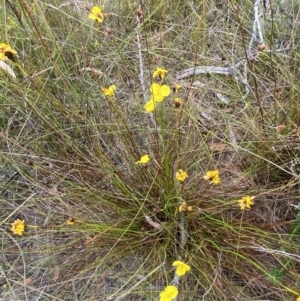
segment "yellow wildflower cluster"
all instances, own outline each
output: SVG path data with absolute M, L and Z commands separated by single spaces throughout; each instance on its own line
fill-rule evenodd
M 169 95 L 171 91 L 169 86 L 165 85 L 161 85 L 157 83 L 153 83 L 150 88 L 150 90 L 152 94 L 152 99 L 156 102 L 158 103 L 163 101 L 165 97 Z
M 14 221 L 11 225 L 11 230 L 13 233 L 21 236 L 23 233 L 25 229 L 25 221 L 23 220 L 18 219 Z
M 88 16 L 89 19 L 94 20 L 99 23 L 102 23 L 104 19 L 104 16 L 100 7 L 98 6 L 94 6 L 90 12 L 90 14 Z
M 151 99 L 144 105 L 144 109 L 148 112 L 151 112 L 155 110 L 155 107 L 156 103 L 159 103 L 163 101 L 165 97 L 167 97 L 170 93 L 170 87 L 166 85 L 161 85 L 157 83 L 153 83 L 150 88 L 152 95 Z
M 176 298 L 178 294 L 178 290 L 176 286 L 172 285 L 170 285 L 166 287 L 165 288 L 160 294 L 160 301 L 171 301 Z
M 162 85 L 157 83 L 153 83 L 150 88 L 150 89 L 152 96 L 148 102 L 144 105 L 144 109 L 148 112 L 152 112 L 155 110 L 156 104 L 161 102 L 165 99 L 164 98 L 171 94 L 171 90 L 169 86 L 164 84 Z M 153 74 L 153 78 L 159 77 L 157 78 L 161 79 L 165 79 L 165 75 L 168 71 L 162 68 L 158 67 L 157 68 Z
M 188 206 L 186 202 L 183 202 L 179 207 L 179 212 L 183 212 L 192 211 L 193 209 L 193 207 L 192 206 Z
M 188 176 L 188 175 L 184 170 L 180 169 L 179 169 L 176 174 L 176 179 L 179 181 L 183 182 Z
M 175 108 L 177 108 L 181 107 L 181 106 L 183 102 L 181 99 L 182 98 L 176 97 L 175 96 L 174 103 Z M 178 92 L 180 88 L 181 90 L 181 85 L 176 83 L 173 88 L 173 91 L 176 95 Z
M 116 87 L 114 84 L 112 85 L 107 88 L 101 87 L 101 89 L 104 95 L 107 96 L 114 96 L 115 94 Z
M 160 80 L 164 79 L 166 74 L 168 71 L 162 68 L 158 67 L 157 67 L 155 71 L 153 73 L 153 78 L 157 78 L 156 77 L 160 79 Z
M 172 265 L 172 266 L 177 267 L 176 269 L 176 273 L 178 276 L 182 276 L 186 274 L 186 272 L 190 271 L 191 269 L 191 267 L 183 262 L 181 261 L 174 261 Z
M 178 293 L 178 289 L 176 286 L 172 285 L 169 285 L 165 287 L 165 289 L 161 292 L 160 293 L 160 301 L 171 301 L 177 297 Z M 186 272 L 190 271 L 191 269 L 191 267 L 183 262 L 181 261 L 174 261 L 172 265 L 172 266 L 176 267 L 176 272 L 175 270 L 176 275 L 180 277 L 186 274 Z
M 204 177 L 204 179 L 209 181 L 212 185 L 212 183 L 215 184 L 219 184 L 220 182 L 219 171 L 217 170 L 210 170 L 212 171 L 208 171 Z
M 240 205 L 241 210 L 250 209 L 251 207 L 254 203 L 253 201 L 255 197 L 254 196 L 250 197 L 252 196 L 245 196 L 243 197 L 241 198 L 243 199 L 238 200 L 239 205 Z

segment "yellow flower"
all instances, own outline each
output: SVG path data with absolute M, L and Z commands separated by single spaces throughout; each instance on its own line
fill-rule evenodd
M 67 220 L 67 225 L 74 225 L 75 219 L 71 217 Z
M 238 202 L 240 206 L 241 210 L 248 209 L 250 209 L 253 204 L 254 204 L 253 199 L 255 198 L 254 196 L 250 197 L 251 196 L 246 196 L 242 198 L 243 199 L 238 200 Z
M 157 67 L 155 71 L 153 73 L 153 78 L 154 78 L 158 77 L 160 80 L 165 78 L 165 76 L 168 71 L 162 68 L 158 67 Z
M 183 170 L 181 169 L 180 168 L 176 174 L 176 178 L 177 180 L 182 182 L 183 181 L 188 177 L 188 174 Z
M 300 301 L 300 294 L 297 299 L 296 300 L 296 301 Z
M 193 209 L 192 206 L 188 206 L 186 202 L 183 202 L 179 207 L 179 212 L 193 211 L 191 210 Z
M 110 88 L 105 88 L 101 87 L 101 89 L 105 96 L 114 96 L 115 94 L 116 87 L 115 85 L 111 85 L 111 86 L 108 87 Z
M 149 113 L 155 111 L 155 103 L 153 99 L 151 99 L 144 105 L 144 109 L 147 110 L 145 111 Z
M 183 276 L 188 270 L 189 272 L 191 268 L 190 266 L 186 264 L 181 261 L 174 261 L 172 265 L 173 266 L 177 267 L 176 272 L 177 275 L 179 276 Z
M 181 99 L 177 97 L 177 98 L 174 99 L 174 104 L 176 108 L 179 108 L 182 104 L 182 100 Z
M 174 84 L 176 85 L 173 87 L 173 92 L 177 93 L 181 87 L 182 86 L 178 84 Z
M 10 45 L 3 43 L 1 43 L 0 46 L 0 59 L 4 61 L 8 59 L 8 58 L 13 60 L 13 55 L 18 53 L 16 51 L 12 49 Z
M 165 288 L 164 291 L 160 292 L 160 301 L 171 301 L 175 298 L 176 298 L 178 294 L 178 290 L 176 286 L 170 285 Z
M 149 155 L 143 155 L 139 161 L 135 162 L 135 164 L 147 164 L 147 163 L 150 159 Z
M 210 183 L 219 184 L 220 182 L 219 171 L 217 170 L 211 170 L 213 171 L 208 171 L 204 177 L 204 179 L 210 181 Z
M 153 83 L 150 88 L 150 90 L 153 95 L 152 99 L 156 102 L 162 102 L 164 98 L 165 97 L 169 95 L 171 91 L 169 86 L 165 85 L 161 85 L 157 83 Z
M 102 12 L 100 7 L 98 6 L 94 6 L 91 11 L 89 15 L 88 14 L 88 18 L 92 20 L 96 20 L 97 22 L 102 23 L 104 19 L 104 16 Z
M 25 221 L 23 220 L 18 219 L 14 221 L 11 225 L 12 225 L 11 229 L 14 234 L 21 235 L 23 234 L 25 227 Z

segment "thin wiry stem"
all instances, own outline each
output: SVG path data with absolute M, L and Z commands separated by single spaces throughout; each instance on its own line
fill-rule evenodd
M 137 22 L 136 33 L 137 31 L 137 40 L 138 54 L 139 60 L 140 72 L 139 77 L 143 94 L 143 103 L 146 103 L 148 100 L 145 83 L 144 76 L 144 67 L 142 54 L 142 50 L 140 40 L 140 36 L 141 20 L 140 16 L 137 14 L 136 18 Z M 150 113 L 150 118 L 152 123 L 156 128 L 156 122 L 152 113 Z
M 139 79 L 140 81 L 143 94 L 143 100 L 145 104 L 147 101 L 146 89 L 145 85 L 144 74 L 144 66 L 143 62 L 141 46 L 140 39 L 140 34 L 139 32 L 141 27 L 140 18 L 137 14 L 136 18 L 137 22 L 136 33 L 137 31 L 137 41 L 138 53 L 140 70 Z
M 187 238 L 185 227 L 185 214 L 184 212 L 180 212 L 179 222 L 180 240 L 181 250 L 184 250 L 185 244 L 186 246 Z M 174 286 L 179 287 L 180 278 L 175 272 L 174 276 L 173 281 L 172 280 Z M 177 297 L 173 300 L 176 301 L 177 301 Z
M 185 214 L 184 212 L 180 212 L 180 220 L 179 225 L 180 233 L 180 237 L 181 249 L 184 249 L 185 246 L 187 241 L 187 237 L 185 227 Z
M 127 290 L 125 292 L 120 294 L 115 300 L 115 301 L 119 301 L 124 300 L 124 296 L 125 297 L 128 295 L 137 287 L 142 283 L 146 281 L 150 276 L 162 267 L 165 263 L 166 262 L 164 262 L 160 264 L 160 265 L 150 272 L 144 277 Z M 112 299 L 110 298 L 114 296 L 118 293 L 118 292 L 122 290 L 123 287 L 120 289 L 115 293 L 108 299 L 106 299 L 107 301 Z

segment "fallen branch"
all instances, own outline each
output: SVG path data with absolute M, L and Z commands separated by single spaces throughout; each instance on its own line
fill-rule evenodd
M 247 79 L 247 60 L 243 59 L 241 62 L 232 67 L 227 67 L 205 66 L 200 66 L 186 69 L 177 73 L 176 79 L 181 79 L 186 78 L 193 75 L 206 74 L 218 74 L 222 75 L 231 76 L 235 78 L 237 82 L 242 83 L 245 87 L 246 92 L 243 98 L 244 98 L 249 94 L 250 90 L 248 86 Z M 259 12 L 259 4 L 261 4 L 261 0 L 256 0 L 254 3 L 254 17 L 251 38 L 250 42 L 248 46 L 248 52 L 249 56 L 252 60 L 256 60 L 259 53 L 255 55 L 252 52 L 252 48 L 253 42 L 257 40 L 261 46 L 264 46 L 264 41 L 261 24 L 260 25 L 259 19 L 261 15 Z M 240 65 L 244 66 L 244 75 L 243 77 L 238 69 Z M 268 47 L 262 47 L 262 50 L 264 50 Z
M 205 66 L 200 66 L 186 69 L 177 73 L 176 75 L 176 79 L 183 79 L 193 75 L 206 74 L 216 74 L 230 76 L 234 77 L 237 82 L 242 83 L 245 87 L 246 92 L 244 96 L 242 97 L 244 98 L 248 95 L 250 90 L 249 89 L 248 84 L 246 80 L 241 74 L 241 73 L 238 69 L 240 65 L 245 65 L 245 61 L 238 63 L 233 67 L 227 67 Z
M 184 70 L 177 73 L 176 78 L 177 79 L 182 79 L 193 75 L 206 74 L 217 74 L 233 76 L 234 74 L 234 68 L 232 67 L 224 67 L 206 66 L 200 66 L 196 67 L 190 68 Z

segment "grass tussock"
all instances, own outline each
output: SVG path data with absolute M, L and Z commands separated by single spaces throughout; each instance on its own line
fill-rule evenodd
M 255 10 L 252 1 L 186 1 L 150 0 L 137 4 L 130 1 L 104 1 L 97 3 L 77 1 L 7 1 L 0 7 L 1 41 L 17 52 L 2 50 L 0 77 L 1 90 L 0 103 L 0 236 L 0 295 L 3 300 L 244 300 L 299 300 L 299 244 L 300 222 L 299 199 L 299 83 L 300 74 L 299 53 L 300 11 L 296 1 L 281 2 L 259 3 L 259 22 L 264 43 L 259 43 L 259 32 L 254 33 Z M 198 66 L 218 68 L 229 73 L 221 74 L 214 69 L 200 73 L 195 72 Z M 180 77 L 183 70 L 196 67 L 188 77 Z M 103 10 L 90 18 L 95 4 Z M 167 71 L 152 77 L 157 67 Z

